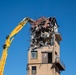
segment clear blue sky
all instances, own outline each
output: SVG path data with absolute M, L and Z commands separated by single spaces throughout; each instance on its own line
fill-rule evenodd
M 66 70 L 63 72 L 61 72 L 61 75 L 75 75 L 76 73 L 76 57 L 75 59 L 76 55 L 76 1 L 74 0 L 0 0 L 0 56 L 1 58 L 2 49 L 2 45 L 3 45 L 5 41 L 5 37 L 11 32 L 24 17 L 29 17 L 35 19 L 42 17 L 40 16 L 51 17 L 56 17 L 57 21 L 60 26 L 60 28 L 59 29 L 63 39 L 61 42 L 61 58 L 64 62 L 66 66 Z M 27 24 L 27 27 L 26 25 L 15 38 L 11 46 L 8 51 L 8 57 L 5 68 L 4 75 L 27 75 L 26 67 L 27 61 L 27 57 L 28 49 L 30 44 L 29 43 L 30 36 L 29 35 L 29 26 L 31 25 Z

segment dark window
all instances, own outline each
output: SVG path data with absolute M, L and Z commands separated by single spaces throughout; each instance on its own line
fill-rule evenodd
M 52 53 L 48 53 L 48 63 L 52 63 Z
M 31 51 L 31 57 L 33 58 L 37 58 L 37 51 Z
M 36 66 L 32 66 L 32 74 L 36 74 Z

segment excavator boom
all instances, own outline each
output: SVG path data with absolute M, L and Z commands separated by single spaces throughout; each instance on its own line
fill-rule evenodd
M 29 18 L 24 18 L 14 29 L 6 38 L 5 44 L 3 45 L 3 49 L 2 56 L 0 60 L 0 75 L 3 75 L 5 65 L 8 53 L 8 49 L 10 46 L 16 34 L 25 26 L 27 22 L 31 21 L 31 19 Z

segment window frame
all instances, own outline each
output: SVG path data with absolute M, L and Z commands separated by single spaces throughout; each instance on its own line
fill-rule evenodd
M 36 66 L 32 66 L 32 74 L 37 74 L 37 67 Z
M 37 59 L 38 55 L 38 51 L 31 51 L 31 58 L 33 59 Z

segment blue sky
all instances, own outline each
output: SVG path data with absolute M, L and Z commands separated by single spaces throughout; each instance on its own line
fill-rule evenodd
M 75 45 L 76 41 L 76 1 L 74 0 L 0 0 L 0 56 L 1 58 L 2 49 L 2 45 L 3 45 L 5 41 L 5 37 L 13 30 L 24 17 L 29 17 L 33 19 L 35 19 L 39 18 L 43 16 L 48 17 L 56 17 L 58 23 L 60 27 L 59 30 L 62 36 L 63 40 L 61 42 L 61 58 L 64 62 L 66 66 L 66 70 L 63 72 L 61 72 L 61 75 L 75 75 L 76 73 L 76 68 L 75 70 L 76 64 L 76 43 Z M 15 38 L 14 41 L 13 41 L 11 46 L 8 51 L 8 56 L 5 68 L 4 75 L 27 75 L 26 67 L 27 61 L 27 57 L 28 49 L 30 44 L 29 43 L 30 38 L 29 29 L 30 25 L 28 24 L 22 29 L 24 30 L 21 30 Z

